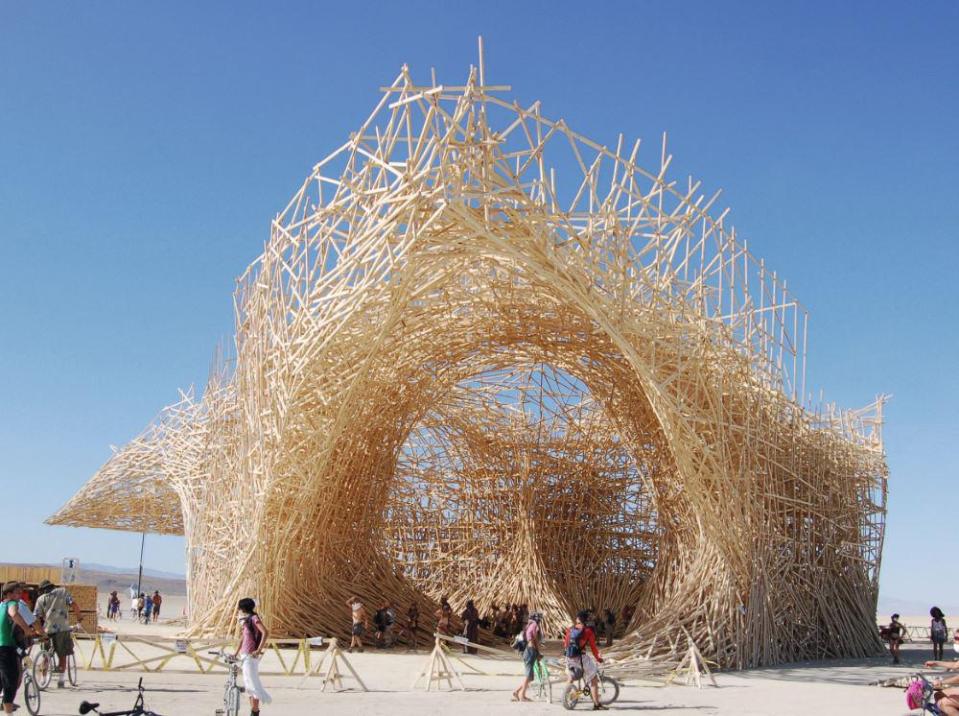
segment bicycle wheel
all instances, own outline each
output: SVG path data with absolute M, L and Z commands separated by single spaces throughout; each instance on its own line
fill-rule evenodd
M 239 716 L 240 704 L 240 688 L 234 684 L 229 684 L 226 689 L 224 697 L 224 704 L 225 716 Z
M 598 692 L 599 702 L 604 705 L 608 705 L 616 701 L 619 695 L 619 687 L 618 682 L 614 679 L 605 675 L 599 677 Z
M 74 654 L 69 654 L 66 658 L 67 673 L 70 684 L 75 687 L 78 685 L 76 659 Z
M 52 676 L 53 668 L 50 652 L 44 650 L 40 651 L 33 663 L 32 671 L 33 679 L 38 689 L 45 689 L 49 684 Z
M 27 674 L 24 679 L 23 697 L 28 711 L 32 716 L 37 716 L 40 711 L 40 699 L 41 701 L 40 691 L 31 675 Z
M 582 691 L 574 684 L 569 684 L 566 688 L 563 695 L 563 706 L 568 710 L 572 710 L 576 708 L 576 706 L 582 695 Z

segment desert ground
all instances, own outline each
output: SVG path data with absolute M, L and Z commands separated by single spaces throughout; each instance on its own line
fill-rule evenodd
M 888 657 L 854 660 L 807 662 L 741 672 L 717 673 L 718 688 L 626 681 L 612 711 L 646 711 L 666 716 L 717 715 L 736 714 L 742 716 L 833 714 L 907 715 L 903 689 L 875 687 L 877 681 L 910 676 L 932 655 L 927 643 L 906 644 L 901 665 L 894 666 Z M 265 675 L 263 680 L 274 701 L 262 711 L 267 716 L 287 716 L 318 713 L 413 715 L 454 712 L 457 716 L 504 714 L 563 713 L 559 700 L 562 685 L 554 686 L 554 703 L 511 704 L 510 693 L 520 682 L 521 666 L 519 658 L 502 660 L 471 656 L 464 663 L 492 675 L 470 674 L 461 662 L 466 691 L 411 689 L 411 684 L 427 663 L 429 653 L 426 647 L 414 653 L 399 648 L 394 651 L 368 650 L 347 656 L 370 691 L 321 692 L 322 680 L 318 677 Z M 81 699 L 101 702 L 108 711 L 132 706 L 136 682 L 143 676 L 147 706 L 160 714 L 212 714 L 221 704 L 224 673 L 203 674 L 164 670 L 160 672 L 80 670 L 80 687 L 44 692 L 42 710 L 44 714 L 75 714 Z M 183 624 L 138 625 L 127 619 L 117 623 L 103 622 L 107 628 L 115 628 L 122 642 L 125 637 L 155 639 L 175 637 Z M 171 618 L 182 612 L 182 603 L 171 597 L 167 614 Z M 280 671 L 273 655 L 265 656 L 263 671 Z M 138 642 L 136 650 L 139 655 L 150 648 Z M 343 686 L 356 686 L 348 677 Z M 590 710 L 580 703 L 579 711 Z

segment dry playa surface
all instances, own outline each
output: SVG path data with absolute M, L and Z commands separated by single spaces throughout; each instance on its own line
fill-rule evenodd
M 626 681 L 611 711 L 646 712 L 679 716 L 736 714 L 742 716 L 833 714 L 907 715 L 903 689 L 875 687 L 877 681 L 905 677 L 921 668 L 922 661 L 932 656 L 926 644 L 907 644 L 903 650 L 903 665 L 893 666 L 889 658 L 810 662 L 739 672 L 718 673 L 716 688 Z M 468 656 L 465 662 L 493 675 L 463 674 L 466 691 L 410 689 L 412 682 L 428 663 L 429 651 L 368 651 L 346 655 L 370 691 L 321 692 L 322 680 L 318 677 L 264 675 L 263 681 L 274 701 L 263 709 L 264 716 L 287 716 L 322 713 L 331 714 L 406 716 L 443 713 L 459 716 L 471 715 L 564 713 L 560 700 L 563 684 L 554 685 L 554 703 L 510 703 L 510 693 L 521 681 L 520 659 L 505 660 Z M 137 682 L 143 676 L 147 707 L 163 715 L 213 714 L 221 705 L 224 673 L 199 674 L 165 670 L 160 672 L 80 670 L 80 687 L 44 692 L 42 714 L 75 714 L 82 699 L 100 702 L 106 711 L 131 707 Z M 167 637 L 176 635 L 177 624 L 138 626 L 128 620 L 119 623 L 119 634 Z M 269 654 L 264 658 L 263 671 L 279 670 L 269 661 L 276 658 Z M 343 686 L 356 687 L 351 678 L 345 678 Z M 581 703 L 577 711 L 591 710 Z M 250 713 L 245 705 L 240 714 Z

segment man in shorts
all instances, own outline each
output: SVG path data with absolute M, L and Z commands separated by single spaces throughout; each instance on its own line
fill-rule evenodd
M 41 620 L 46 634 L 52 641 L 57 660 L 58 689 L 63 687 L 67 656 L 73 655 L 73 641 L 70 631 L 70 609 L 73 614 L 75 623 L 80 623 L 80 610 L 66 587 L 58 587 L 48 580 L 42 580 L 39 586 L 39 595 L 34 610 L 34 615 Z
M 348 651 L 351 652 L 356 647 L 361 653 L 363 650 L 363 643 L 362 638 L 368 626 L 368 617 L 365 608 L 360 600 L 356 595 L 347 600 L 347 605 L 351 611 L 352 624 L 351 631 L 351 641 Z

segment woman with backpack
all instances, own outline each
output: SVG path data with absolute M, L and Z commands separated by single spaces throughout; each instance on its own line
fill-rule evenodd
M 944 644 L 948 634 L 948 630 L 942 610 L 936 606 L 930 608 L 930 615 L 932 618 L 930 630 L 930 635 L 934 651 L 934 660 L 943 660 Z
M 520 687 L 513 692 L 511 700 L 527 702 L 532 701 L 527 696 L 528 685 L 535 679 L 536 664 L 541 657 L 542 632 L 540 627 L 542 619 L 542 613 L 535 612 L 529 616 L 529 621 L 520 634 L 518 634 L 513 647 L 522 652 L 524 665 L 524 679 Z
M 255 611 L 255 601 L 250 598 L 243 598 L 238 601 L 237 618 L 241 628 L 241 640 L 234 654 L 241 657 L 244 686 L 250 700 L 251 716 L 258 716 L 260 712 L 260 704 L 270 704 L 271 698 L 262 685 L 258 674 L 259 661 L 265 648 L 269 633 L 259 616 Z
M 599 702 L 599 684 L 597 663 L 603 663 L 602 658 L 596 644 L 595 631 L 588 625 L 589 613 L 586 609 L 577 613 L 575 624 L 567 629 L 564 638 L 564 651 L 569 671 L 569 684 L 582 676 L 590 685 L 590 692 L 594 705 L 593 710 L 605 710 L 609 708 Z

